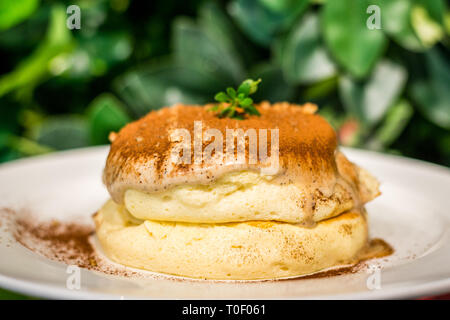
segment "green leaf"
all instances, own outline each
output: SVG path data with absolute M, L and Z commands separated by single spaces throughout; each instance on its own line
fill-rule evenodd
M 368 146 L 372 149 L 378 150 L 382 150 L 385 148 L 390 146 L 400 135 L 404 129 L 407 125 L 412 116 L 414 111 L 412 107 L 407 100 L 400 100 L 391 107 L 387 113 L 385 118 L 383 122 L 380 126 L 375 133 L 373 138 L 368 142 Z
M 194 104 L 201 104 L 209 102 L 214 93 L 219 91 L 224 87 L 222 83 L 211 77 L 194 69 L 170 63 L 170 61 L 156 63 L 131 71 L 118 79 L 115 84 L 116 89 L 122 100 L 126 102 L 132 113 L 137 117 L 141 116 L 152 110 L 177 103 Z
M 400 65 L 387 60 L 382 60 L 376 66 L 370 78 L 365 81 L 357 81 L 348 76 L 341 77 L 339 84 L 339 89 L 340 95 L 346 110 L 368 126 L 376 124 L 384 115 L 390 106 L 394 103 L 401 93 L 406 83 L 407 73 L 405 69 Z
M 429 74 L 427 78 L 415 80 L 411 86 L 410 93 L 420 110 L 425 116 L 429 120 L 435 124 L 446 129 L 450 129 L 450 92 L 449 88 L 450 80 L 450 65 L 436 48 L 426 53 L 426 67 Z
M 4 149 L 0 149 L 0 163 L 2 163 L 15 160 L 20 158 L 24 155 L 21 154 L 17 151 L 10 148 L 2 148 Z
M 245 80 L 238 88 L 238 94 L 244 94 L 242 95 L 247 96 L 250 94 L 251 84 L 249 82 L 245 82 Z
M 217 79 L 229 85 L 236 83 L 242 78 L 244 73 L 242 62 L 239 56 L 219 39 L 216 38 L 212 35 L 208 34 L 207 30 L 195 24 L 190 20 L 186 18 L 179 18 L 175 20 L 173 30 L 173 42 L 175 58 L 178 64 L 195 69 L 202 73 L 208 74 L 213 78 Z
M 0 150 L 1 150 L 6 147 L 8 147 L 9 142 L 12 135 L 11 133 L 6 131 L 7 130 L 0 130 Z
M 0 288 L 0 300 L 23 300 L 30 299 L 30 297 L 28 296 L 23 295 L 19 293 L 14 292 L 5 290 Z
M 110 68 L 127 59 L 131 55 L 132 47 L 130 36 L 123 32 L 111 33 L 113 32 L 103 32 L 100 34 L 96 34 L 83 37 L 80 39 L 76 50 L 70 55 L 63 56 L 53 62 L 52 66 L 56 74 L 63 73 L 67 76 L 77 78 L 86 78 L 94 76 L 100 76 L 106 73 Z M 58 64 L 62 66 L 60 68 Z
M 243 119 L 246 113 L 252 115 L 259 115 L 259 113 L 253 105 L 253 100 L 247 96 L 257 91 L 258 85 L 262 80 L 260 79 L 256 80 L 250 79 L 245 79 L 238 88 L 237 93 L 234 88 L 230 87 L 226 88 L 227 93 L 226 95 L 222 92 L 216 93 L 216 100 L 224 95 L 227 97 L 227 101 L 231 104 L 227 106 L 219 113 L 219 117 L 227 117 L 237 119 Z
M 8 140 L 8 144 L 11 149 L 18 152 L 22 155 L 29 156 L 39 155 L 48 153 L 54 151 L 52 147 L 45 146 L 24 137 L 20 137 L 11 135 Z
M 258 89 L 258 85 L 261 83 L 262 79 L 255 80 L 251 79 L 246 79 L 244 82 L 244 83 L 248 83 L 250 85 L 250 89 L 249 94 L 254 94 Z
M 320 30 L 319 21 L 316 15 L 311 14 L 303 17 L 296 26 L 293 27 L 281 49 L 281 66 L 287 80 L 293 84 L 297 84 L 314 82 L 329 78 L 336 74 L 336 70 L 335 65 L 328 55 L 325 48 L 322 44 L 320 37 Z
M 0 99 L 0 134 L 4 132 L 13 133 L 20 133 L 20 128 L 19 119 L 22 111 L 23 113 L 23 106 L 17 102 L 18 101 L 13 100 L 11 96 L 6 96 Z M 0 147 L 1 149 L 1 142 Z
M 90 134 L 90 140 L 92 144 L 104 144 L 108 143 L 108 137 L 111 132 L 116 132 L 122 128 L 126 124 L 132 120 L 125 111 L 125 109 L 121 102 L 111 94 L 103 94 L 94 99 L 88 108 L 88 115 Z
M 371 30 L 367 27 L 366 22 L 370 16 L 366 12 L 367 8 L 371 5 L 373 1 L 367 0 L 341 0 L 337 1 L 327 1 L 324 6 L 322 12 L 322 28 L 326 44 L 332 54 L 343 67 L 355 77 L 363 77 L 368 75 L 374 65 L 381 56 L 387 44 L 387 39 L 381 30 L 375 29 Z
M 243 99 L 241 102 L 240 100 L 240 105 L 243 107 L 247 107 L 253 104 L 253 100 L 250 98 L 247 98 Z
M 5 52 L 17 52 L 21 51 L 25 53 L 29 53 L 42 42 L 49 22 L 51 8 L 47 5 L 40 5 L 38 9 L 27 19 L 21 23 L 13 27 L 6 30 L 0 31 L 0 45 Z
M 52 59 L 59 55 L 72 50 L 73 44 L 71 34 L 65 25 L 66 19 L 66 14 L 64 10 L 61 6 L 54 6 L 51 11 L 51 16 L 45 39 L 41 44 L 29 57 L 24 60 L 11 72 L 0 77 L 0 97 L 13 90 L 24 86 L 32 87 L 49 73 L 49 69 Z
M 450 35 L 450 10 L 447 10 L 444 16 L 444 28 L 446 32 L 447 35 Z M 448 48 L 448 44 L 447 42 L 447 46 Z
M 281 70 L 277 66 L 270 64 L 265 63 L 256 66 L 251 70 L 250 75 L 254 78 L 261 78 L 262 82 L 259 84 L 259 88 L 257 92 L 253 95 L 253 100 L 258 101 L 267 100 L 273 103 L 281 101 L 290 101 L 293 97 L 295 92 L 295 88 L 288 84 L 285 79 Z
M 5 30 L 25 20 L 32 14 L 33 14 L 38 7 L 39 3 L 39 0 L 2 0 L 0 3 L 0 30 Z
M 230 18 L 223 9 L 217 2 L 211 1 L 201 6 L 199 10 L 199 14 L 198 23 L 205 32 L 213 39 L 217 42 L 220 42 L 223 47 L 232 54 L 239 57 L 236 59 L 241 59 L 246 63 L 252 63 L 254 59 L 254 53 L 251 46 L 239 30 L 233 23 Z
M 87 121 L 85 119 L 78 116 L 71 115 L 69 116 L 54 116 L 47 119 L 38 127 L 32 132 L 32 136 L 37 143 L 57 150 L 62 150 L 66 149 L 84 147 L 89 145 L 89 130 Z
M 229 98 L 227 94 L 223 92 L 220 92 L 215 95 L 214 99 L 219 102 L 225 102 L 229 101 Z
M 231 99 L 235 99 L 236 97 L 236 90 L 234 88 L 230 87 L 229 86 L 226 90 L 228 95 Z
M 315 100 L 317 99 L 327 97 L 325 96 L 330 95 L 336 90 L 338 82 L 338 78 L 339 77 L 335 76 L 316 83 L 306 88 L 303 92 L 302 96 L 305 101 Z
M 259 116 L 260 114 L 260 113 L 251 103 L 250 105 L 246 107 L 246 108 L 250 114 Z
M 438 0 L 431 0 L 426 2 L 418 1 L 423 3 L 413 6 L 411 15 L 412 25 L 415 31 L 422 42 L 428 47 L 430 47 L 442 39 L 444 35 L 443 22 L 443 3 Z
M 380 6 L 382 15 L 382 27 L 384 31 L 403 47 L 409 50 L 418 51 L 424 51 L 426 48 L 417 35 L 411 23 L 411 17 L 413 5 L 413 1 L 407 0 L 398 0 L 394 1 L 390 0 L 378 0 L 377 4 Z
M 444 0 L 414 0 L 415 4 L 424 8 L 425 8 L 430 18 L 431 19 L 438 23 L 442 25 L 444 22 L 444 15 L 447 9 Z
M 229 12 L 239 25 L 244 32 L 253 40 L 259 44 L 266 46 L 270 45 L 273 39 L 278 32 L 290 26 L 293 22 L 308 6 L 308 0 L 286 1 L 282 3 L 277 3 L 273 1 L 261 0 L 235 0 L 229 4 Z

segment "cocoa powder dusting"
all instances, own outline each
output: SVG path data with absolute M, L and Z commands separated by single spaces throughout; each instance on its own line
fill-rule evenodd
M 95 250 L 90 240 L 95 231 L 93 226 L 85 225 L 75 222 L 60 222 L 56 220 L 42 222 L 38 222 L 29 214 L 18 214 L 13 210 L 6 208 L 0 208 L 0 216 L 2 225 L 11 227 L 15 240 L 30 250 L 53 260 L 107 274 L 128 277 L 149 277 L 143 273 L 131 270 L 125 266 L 118 267 L 104 260 Z M 384 257 L 393 253 L 393 248 L 381 239 L 372 239 L 365 250 L 361 254 L 357 262 L 350 266 L 346 266 L 302 276 L 292 278 L 265 280 L 236 280 L 236 282 L 255 282 L 301 280 L 332 277 L 360 272 L 365 266 L 365 260 Z M 153 275 L 152 278 L 162 278 L 177 281 L 206 281 L 167 275 Z M 205 280 L 213 282 L 223 282 L 220 280 Z M 228 282 L 231 280 L 223 280 Z
M 311 279 L 333 277 L 348 274 L 353 274 L 358 272 L 365 268 L 367 260 L 385 257 L 390 255 L 395 251 L 388 243 L 383 240 L 378 238 L 375 238 L 370 240 L 367 246 L 360 254 L 356 262 L 349 266 L 340 267 L 329 270 L 323 271 L 308 275 L 302 276 L 296 279 Z
M 17 241 L 26 247 L 32 250 L 37 249 L 40 253 L 49 258 L 69 264 L 77 265 L 84 268 L 91 268 L 98 265 L 95 252 L 89 241 L 89 237 L 94 233 L 94 228 L 87 225 L 83 225 L 71 222 L 69 223 L 62 223 L 55 220 L 36 224 L 28 219 L 24 218 L 20 218 L 15 221 L 15 229 L 14 236 Z
M 17 212 L 11 209 L 5 208 L 0 208 L 0 218 L 2 223 L 10 227 L 12 235 L 16 241 L 28 249 L 49 259 L 71 265 L 75 265 L 86 269 L 100 272 L 111 275 L 130 277 L 139 276 L 138 272 L 129 269 L 124 266 L 116 266 L 107 261 L 98 254 L 91 243 L 91 239 L 95 231 L 93 226 L 76 222 L 62 222 L 55 220 L 40 222 L 27 212 Z

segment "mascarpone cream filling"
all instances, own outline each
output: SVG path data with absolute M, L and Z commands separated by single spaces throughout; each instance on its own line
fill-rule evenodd
M 317 222 L 337 215 L 350 209 L 355 206 L 355 191 L 343 181 L 338 181 L 331 190 L 317 187 L 303 186 L 294 183 L 282 184 L 274 182 L 274 176 L 269 176 L 253 171 L 241 171 L 227 174 L 209 185 L 196 184 L 192 185 L 186 184 L 177 186 L 161 192 L 149 193 L 130 189 L 125 192 L 123 203 L 130 214 L 139 219 L 145 220 L 172 221 L 198 223 L 218 223 L 257 220 L 272 220 L 293 223 L 304 223 Z M 315 193 L 314 198 L 311 202 L 311 193 Z

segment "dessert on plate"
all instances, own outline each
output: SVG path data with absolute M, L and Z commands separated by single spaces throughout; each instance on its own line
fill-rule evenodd
M 336 134 L 327 121 L 317 114 L 315 105 L 309 104 L 301 106 L 284 102 L 272 104 L 264 102 L 252 107 L 258 111 L 240 118 L 221 117 L 210 109 L 215 105 L 200 106 L 179 104 L 152 112 L 110 136 L 111 146 L 102 178 L 112 198 L 94 216 L 97 236 L 106 255 L 114 261 L 128 266 L 166 274 L 205 279 L 271 279 L 305 275 L 328 268 L 357 262 L 368 245 L 368 227 L 364 205 L 379 195 L 378 182 L 371 174 L 351 162 L 339 151 Z M 256 132 L 259 150 L 266 148 L 271 155 L 263 159 L 255 159 L 252 149 L 251 133 Z M 211 156 L 204 156 L 213 140 L 219 142 Z M 245 132 L 243 148 L 239 149 L 237 132 Z M 181 127 L 184 133 L 182 140 L 175 134 Z M 221 135 L 227 138 L 223 142 L 217 139 Z M 174 155 L 180 156 L 174 162 Z M 188 161 L 180 162 L 180 157 Z

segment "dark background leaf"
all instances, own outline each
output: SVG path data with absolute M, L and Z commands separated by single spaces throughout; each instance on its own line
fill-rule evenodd
M 433 50 L 426 54 L 426 65 L 428 72 L 428 77 L 415 81 L 411 87 L 411 94 L 422 112 L 428 119 L 437 125 L 450 130 L 450 64 L 445 59 L 439 51 Z
M 312 14 L 304 17 L 298 24 L 293 27 L 282 46 L 280 61 L 283 71 L 287 80 L 295 84 L 316 82 L 333 76 L 336 72 L 335 66 L 324 46 L 321 39 L 319 20 L 317 16 Z
M 406 82 L 407 73 L 405 69 L 400 65 L 387 60 L 382 60 L 377 64 L 371 77 L 364 81 L 358 81 L 353 79 L 349 76 L 341 77 L 339 87 L 343 103 L 349 113 L 355 116 L 364 123 L 370 126 L 376 124 L 384 115 L 400 95 Z
M 39 4 L 39 0 L 24 0 L 20 1 L 0 1 L 0 30 L 7 29 L 21 22 L 29 17 L 37 8 Z
M 229 11 L 243 31 L 249 35 L 254 41 L 262 45 L 269 46 L 275 35 L 281 30 L 288 27 L 306 8 L 308 4 L 308 0 L 287 1 L 283 1 L 245 0 L 235 0 L 230 3 L 229 7 Z
M 78 116 L 56 116 L 46 119 L 44 122 L 38 126 L 32 134 L 32 137 L 38 144 L 52 148 L 56 150 L 62 150 L 74 148 L 84 147 L 89 145 L 89 133 L 88 124 L 86 120 Z
M 106 0 L 42 2 L 34 8 L 36 1 L 2 0 L 0 15 L 10 11 L 0 25 L 0 161 L 6 161 L 68 148 L 105 143 L 110 131 L 117 131 L 125 124 L 153 110 L 179 102 L 201 104 L 214 101 L 214 95 L 230 86 L 235 87 L 246 78 L 262 78 L 260 89 L 251 97 L 257 103 L 262 100 L 318 103 L 319 111 L 335 128 L 342 144 L 400 154 L 450 165 L 449 69 L 448 64 L 450 42 L 444 17 L 448 15 L 448 4 L 442 0 L 345 0 L 333 1 L 251 0 L 195 1 L 181 2 L 175 0 L 129 1 Z M 82 10 L 81 30 L 68 30 L 65 25 L 66 9 L 69 4 L 78 4 Z M 369 30 L 366 25 L 368 5 L 378 5 L 381 9 L 381 30 Z
M 126 112 L 124 105 L 116 98 L 110 94 L 103 94 L 95 99 L 91 104 L 87 111 L 88 115 L 90 134 L 90 140 L 92 144 L 104 144 L 108 143 L 108 137 L 111 132 L 116 132 L 132 120 Z
M 338 62 L 349 72 L 356 77 L 365 77 L 381 56 L 387 44 L 387 40 L 382 31 L 377 29 L 371 30 L 366 26 L 366 22 L 370 15 L 366 13 L 367 8 L 373 3 L 368 0 L 341 0 L 337 1 L 326 1 L 322 15 L 322 25 L 325 41 L 329 49 Z

